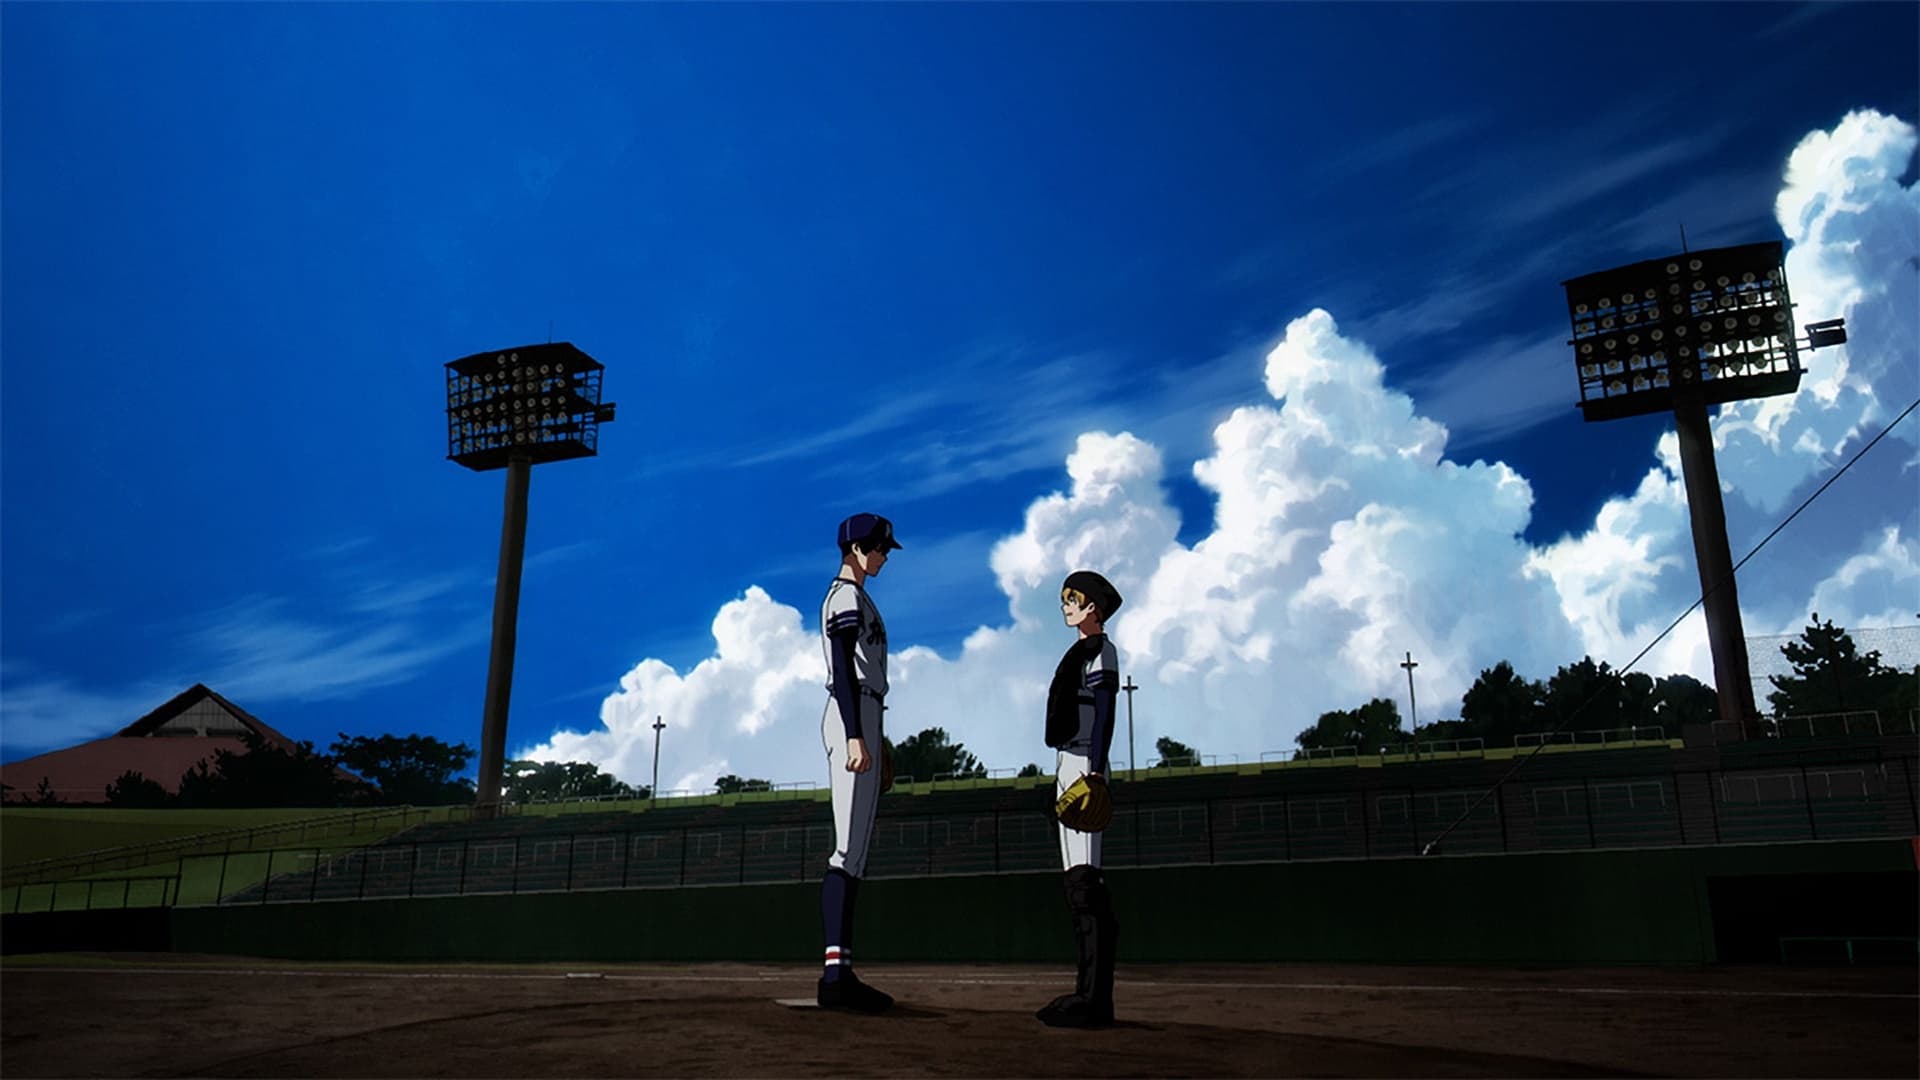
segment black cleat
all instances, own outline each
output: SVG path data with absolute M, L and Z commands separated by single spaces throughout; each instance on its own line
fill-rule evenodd
M 1076 994 L 1066 994 L 1057 998 L 1036 1012 L 1036 1018 L 1046 1025 L 1056 1027 L 1090 1028 L 1110 1026 L 1113 1022 L 1111 1004 L 1102 1006 L 1087 998 Z
M 894 999 L 889 995 L 860 981 L 852 971 L 846 971 L 836 980 L 819 979 L 817 990 L 817 1004 L 823 1008 L 842 1009 L 867 1013 L 879 1013 L 888 1010 L 894 1003 Z

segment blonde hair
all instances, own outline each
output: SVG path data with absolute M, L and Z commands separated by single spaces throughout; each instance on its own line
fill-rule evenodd
M 1061 600 L 1093 607 L 1102 623 L 1112 618 L 1122 603 L 1121 595 L 1101 574 L 1087 570 L 1078 570 L 1066 576 L 1062 586 Z

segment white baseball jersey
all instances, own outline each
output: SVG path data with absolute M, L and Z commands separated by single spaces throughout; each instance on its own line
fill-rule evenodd
M 884 624 L 876 607 L 861 587 L 844 579 L 836 579 L 824 599 L 821 614 L 825 668 L 831 681 L 834 661 L 833 636 L 851 627 L 857 630 L 854 645 L 854 677 L 863 689 L 883 696 L 887 691 L 887 638 Z M 826 688 L 830 693 L 833 688 L 830 680 Z

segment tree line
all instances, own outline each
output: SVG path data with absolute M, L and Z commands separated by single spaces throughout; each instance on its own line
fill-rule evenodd
M 475 780 L 459 775 L 476 754 L 472 747 L 421 735 L 347 736 L 343 732 L 324 754 L 306 740 L 287 748 L 271 744 L 253 731 L 242 733 L 243 751 L 216 750 L 210 763 L 204 760 L 182 776 L 177 792 L 133 769 L 123 774 L 104 791 L 108 805 L 133 808 L 353 807 L 454 805 L 473 802 L 476 792 Z M 507 800 L 520 802 L 594 796 L 647 797 L 648 788 L 634 788 L 590 763 L 514 761 L 505 763 L 502 780 Z M 30 801 L 45 804 L 59 801 L 43 786 Z
M 327 806 L 447 805 L 473 802 L 476 794 L 475 780 L 459 775 L 476 754 L 472 747 L 421 735 L 346 736 L 343 732 L 324 754 L 302 741 L 290 749 L 270 744 L 255 732 L 242 733 L 243 751 L 219 750 L 182 776 L 177 793 L 137 771 L 128 771 L 105 789 L 108 805 L 131 808 L 219 808 Z M 589 763 L 511 760 L 503 766 L 503 795 L 511 803 L 587 798 L 649 798 L 651 787 L 631 785 Z M 897 775 L 924 781 L 938 776 L 985 777 L 986 767 L 943 729 L 935 726 L 896 743 L 885 739 Z M 770 780 L 727 774 L 716 778 L 715 789 L 722 794 L 773 789 Z M 46 805 L 60 802 L 44 784 L 27 802 Z M 1039 765 L 1030 763 L 1020 775 L 1039 775 Z
M 1462 698 L 1459 717 L 1419 726 L 1422 740 L 1482 739 L 1488 745 L 1509 745 L 1515 735 L 1570 730 L 1660 729 L 1664 738 L 1680 737 L 1683 725 L 1710 723 L 1719 716 L 1716 690 L 1683 673 L 1656 679 L 1640 672 L 1619 672 L 1589 656 L 1562 666 L 1546 681 L 1523 679 L 1505 659 L 1483 671 Z M 1860 652 L 1847 631 L 1815 615 L 1798 639 L 1781 646 L 1793 673 L 1769 677 L 1768 707 L 1776 718 L 1874 710 L 1883 718 L 1902 722 L 1920 703 L 1920 665 L 1907 673 L 1883 664 L 1877 651 Z M 1363 754 L 1408 741 L 1395 700 L 1376 697 L 1358 708 L 1323 713 L 1313 726 L 1297 735 L 1298 746 L 1309 749 L 1354 746 Z
M 348 736 L 342 732 L 324 754 L 307 741 L 281 748 L 248 731 L 240 753 L 223 749 L 182 776 L 176 792 L 134 770 L 121 775 L 104 793 L 108 805 L 135 808 L 207 808 L 463 804 L 475 800 L 475 781 L 460 775 L 475 755 L 473 748 L 422 735 Z M 1718 716 L 1716 691 L 1684 673 L 1655 678 L 1636 672 L 1623 673 L 1589 657 L 1562 666 L 1547 680 L 1524 679 L 1505 659 L 1482 672 L 1462 698 L 1458 717 L 1420 726 L 1421 737 L 1432 740 L 1480 738 L 1490 745 L 1508 744 L 1514 735 L 1573 729 L 1659 728 L 1665 737 L 1678 737 L 1683 725 L 1710 722 Z M 1798 639 L 1781 646 L 1793 674 L 1771 676 L 1767 701 L 1776 717 L 1873 710 L 1902 722 L 1920 705 L 1920 665 L 1908 672 L 1886 666 L 1877 651 L 1861 652 L 1845 630 L 1815 616 Z M 503 768 L 504 796 L 513 803 L 603 797 L 648 798 L 652 789 L 628 784 L 591 763 L 512 761 Z M 1375 698 L 1355 708 L 1325 712 L 1295 739 L 1303 749 L 1355 746 L 1363 754 L 1407 741 L 1396 700 Z M 987 768 L 941 727 L 931 727 L 898 742 L 883 740 L 897 777 L 920 781 L 987 776 Z M 1194 748 L 1164 735 L 1156 740 L 1157 766 L 1198 765 L 1203 759 Z M 715 789 L 722 794 L 771 790 L 771 781 L 728 774 L 716 778 Z M 46 805 L 60 802 L 44 781 L 25 802 Z M 1040 764 L 1029 762 L 1016 775 L 1041 776 Z

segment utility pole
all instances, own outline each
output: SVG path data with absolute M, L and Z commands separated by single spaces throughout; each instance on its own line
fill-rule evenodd
M 650 790 L 650 809 L 657 807 L 658 775 L 660 733 L 665 726 L 661 717 L 657 715 L 655 724 L 651 726 L 655 732 L 655 742 L 653 762 L 652 783 Z
M 1413 747 L 1413 762 L 1418 763 L 1419 755 L 1417 739 L 1417 705 L 1414 692 L 1413 669 L 1419 666 L 1417 662 L 1412 661 L 1410 652 L 1407 652 L 1405 661 L 1399 665 L 1407 671 L 1409 687 L 1410 717 L 1410 736 Z
M 1133 781 L 1137 762 L 1134 738 L 1133 711 L 1133 693 L 1138 687 L 1133 683 L 1129 674 L 1121 689 L 1125 691 L 1127 696 L 1129 736 L 1129 782 Z

